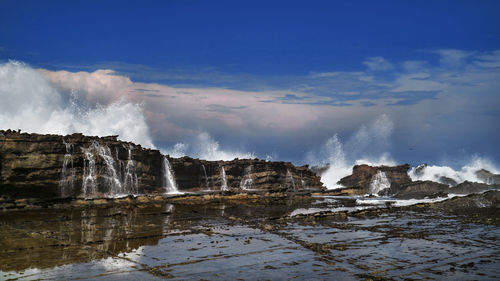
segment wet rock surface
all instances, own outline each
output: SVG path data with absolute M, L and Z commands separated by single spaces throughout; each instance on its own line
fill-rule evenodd
M 393 167 L 389 166 L 371 166 L 362 164 L 364 165 L 354 165 L 352 175 L 342 178 L 338 183 L 348 188 L 356 188 L 361 189 L 368 193 L 370 189 L 370 185 L 373 181 L 374 177 L 380 172 L 384 173 L 390 183 L 391 187 L 395 188 L 412 182 L 411 178 L 408 175 L 408 169 L 410 168 L 408 164 Z
M 165 164 L 169 162 L 171 172 L 177 181 L 177 187 L 179 191 L 258 189 L 275 190 L 285 189 L 294 190 L 323 188 L 320 178 L 306 166 L 297 167 L 288 162 L 271 162 L 255 159 L 237 159 L 230 161 L 206 161 L 187 157 L 179 158 L 164 157 L 158 150 L 146 149 L 132 143 L 117 140 L 117 136 L 101 137 L 94 137 L 77 134 L 63 136 L 22 133 L 10 130 L 0 130 L 0 195 L 11 199 L 30 198 L 50 198 L 81 197 L 87 198 L 108 197 L 135 194 L 156 194 L 166 192 L 168 187 Z
M 57 209 L 21 210 L 0 212 L 0 279 L 26 280 L 37 279 L 149 280 L 176 279 L 232 280 L 279 279 L 387 280 L 456 279 L 494 280 L 499 278 L 500 246 L 497 242 L 500 238 L 499 191 L 489 191 L 484 193 L 448 199 L 442 198 L 418 202 L 403 200 L 337 195 L 322 193 L 295 195 L 282 193 L 271 194 L 212 194 L 155 198 L 135 204 L 109 204 L 81 205 L 72 209 Z

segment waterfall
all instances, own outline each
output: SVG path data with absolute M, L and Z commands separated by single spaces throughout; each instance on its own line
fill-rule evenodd
M 83 191 L 82 189 L 83 196 L 87 198 L 97 193 L 97 175 L 96 164 L 94 154 L 92 151 L 92 146 L 87 148 L 81 148 L 85 156 L 84 163 L 82 179 L 82 185 Z
M 226 175 L 225 170 L 223 165 L 221 171 L 222 176 L 221 174 L 222 179 L 221 190 L 224 191 L 228 191 L 229 189 L 227 183 Z
M 73 148 L 73 143 L 66 143 L 63 138 L 63 142 L 65 146 L 66 152 L 64 156 L 63 167 L 62 167 L 60 184 L 61 190 L 61 197 L 67 197 L 71 195 L 74 187 L 75 172 L 73 162 L 73 154 L 72 156 Z M 69 173 L 68 168 L 69 164 L 70 166 Z
M 133 146 L 129 144 L 128 151 L 128 158 L 126 163 L 124 176 L 123 180 L 124 190 L 126 194 L 137 194 L 139 193 L 138 188 L 138 178 L 136 172 L 136 168 L 135 163 L 132 159 L 132 152 Z
M 288 169 L 287 168 L 287 173 L 286 177 L 287 181 L 295 191 L 295 188 L 296 190 L 295 181 L 292 175 Z
M 165 155 L 164 157 L 163 165 L 164 179 L 164 188 L 166 189 L 166 193 L 171 193 L 169 194 L 175 193 L 179 193 L 175 179 L 174 174 L 167 157 Z
M 251 189 L 253 182 L 251 175 L 252 171 L 252 166 L 247 166 L 244 171 L 244 175 L 240 183 L 240 188 L 244 190 Z
M 104 160 L 105 164 L 105 174 L 100 176 L 104 177 L 106 187 L 109 186 L 109 195 L 113 196 L 125 194 L 123 187 L 119 179 L 117 171 L 115 167 L 115 161 L 111 154 L 110 148 L 105 145 L 101 145 L 97 142 L 94 142 L 93 145 L 99 156 Z
M 115 161 L 108 146 L 102 145 L 97 141 L 92 141 L 91 145 L 87 148 L 81 148 L 85 156 L 84 163 L 83 179 L 82 183 L 83 189 L 83 195 L 86 197 L 93 197 L 98 191 L 98 176 L 104 179 L 104 187 L 107 191 L 108 196 L 113 196 L 126 194 L 120 181 L 115 165 Z M 98 171 L 96 167 L 96 161 L 99 157 L 104 160 L 104 169 L 103 173 Z
M 378 171 L 377 170 L 377 174 L 372 177 L 370 184 L 369 193 L 373 195 L 378 195 L 379 192 L 385 189 L 390 188 L 391 185 L 385 173 L 386 172 Z
M 207 173 L 204 165 L 202 163 L 201 167 L 205 178 L 205 182 L 207 190 L 209 189 L 209 183 Z

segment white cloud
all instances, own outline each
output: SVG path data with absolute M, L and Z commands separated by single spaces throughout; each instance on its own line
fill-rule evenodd
M 466 63 L 466 59 L 472 55 L 474 53 L 465 51 L 453 49 L 442 49 L 435 51 L 435 52 L 440 55 L 440 62 L 442 66 L 454 68 L 459 67 L 465 64 Z
M 371 57 L 364 61 L 363 64 L 373 71 L 385 71 L 390 70 L 394 68 L 393 64 L 391 63 L 386 59 L 382 57 L 378 56 L 379 57 Z

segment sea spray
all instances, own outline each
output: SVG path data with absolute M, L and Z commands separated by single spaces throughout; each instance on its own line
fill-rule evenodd
M 413 181 L 422 180 L 422 181 L 427 180 L 438 182 L 452 186 L 456 184 L 459 184 L 465 181 L 476 182 L 490 184 L 494 183 L 485 178 L 478 177 L 478 171 L 485 170 L 494 174 L 498 174 L 499 170 L 492 162 L 486 159 L 477 157 L 473 157 L 471 161 L 465 165 L 459 170 L 455 170 L 452 168 L 447 166 L 427 165 L 425 164 L 414 167 L 409 171 L 409 175 Z
M 331 189 L 342 188 L 337 182 L 342 178 L 351 174 L 353 166 L 362 164 L 375 165 L 395 165 L 388 152 L 390 145 L 390 136 L 392 132 L 393 123 L 387 115 L 383 114 L 371 122 L 367 125 L 363 125 L 343 143 L 337 133 L 331 137 L 316 151 L 310 151 L 306 158 L 306 162 L 319 166 L 327 167 L 325 171 L 321 175 L 321 180 L 327 188 Z
M 119 135 L 120 139 L 133 142 L 149 148 L 154 148 L 153 142 L 150 136 L 149 129 L 141 105 L 128 102 L 122 100 L 117 102 L 106 104 L 93 102 L 86 91 L 72 91 L 71 95 L 62 93 L 42 75 L 40 71 L 36 70 L 21 62 L 11 61 L 6 63 L 0 63 L 0 86 L 0 93 L 3 101 L 0 105 L 0 129 L 7 129 L 18 128 L 28 132 L 59 134 L 64 135 L 74 133 L 81 133 L 87 135 L 96 135 L 100 136 Z

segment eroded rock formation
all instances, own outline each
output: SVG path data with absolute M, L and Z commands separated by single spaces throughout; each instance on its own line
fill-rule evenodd
M 398 189 L 403 185 L 411 183 L 412 181 L 407 172 L 409 168 L 408 164 L 393 167 L 387 166 L 379 166 L 375 167 L 363 164 L 354 166 L 352 175 L 342 178 L 338 183 L 348 188 L 352 188 L 363 189 L 367 193 L 373 193 L 377 194 L 385 191 L 389 188 L 394 189 Z
M 292 189 L 323 188 L 320 179 L 307 166 L 297 167 L 287 162 L 268 162 L 256 159 L 246 159 L 227 161 L 206 161 L 187 157 L 173 158 L 162 155 L 158 150 L 146 149 L 132 143 L 117 140 L 117 136 L 101 137 L 94 137 L 75 134 L 65 136 L 21 133 L 15 130 L 0 131 L 0 195 L 9 198 L 28 198 L 83 197 L 87 198 L 108 197 L 131 194 L 141 194 L 164 193 L 166 189 L 165 157 L 167 157 L 171 170 L 175 176 L 179 191 L 253 189 L 294 190 Z

